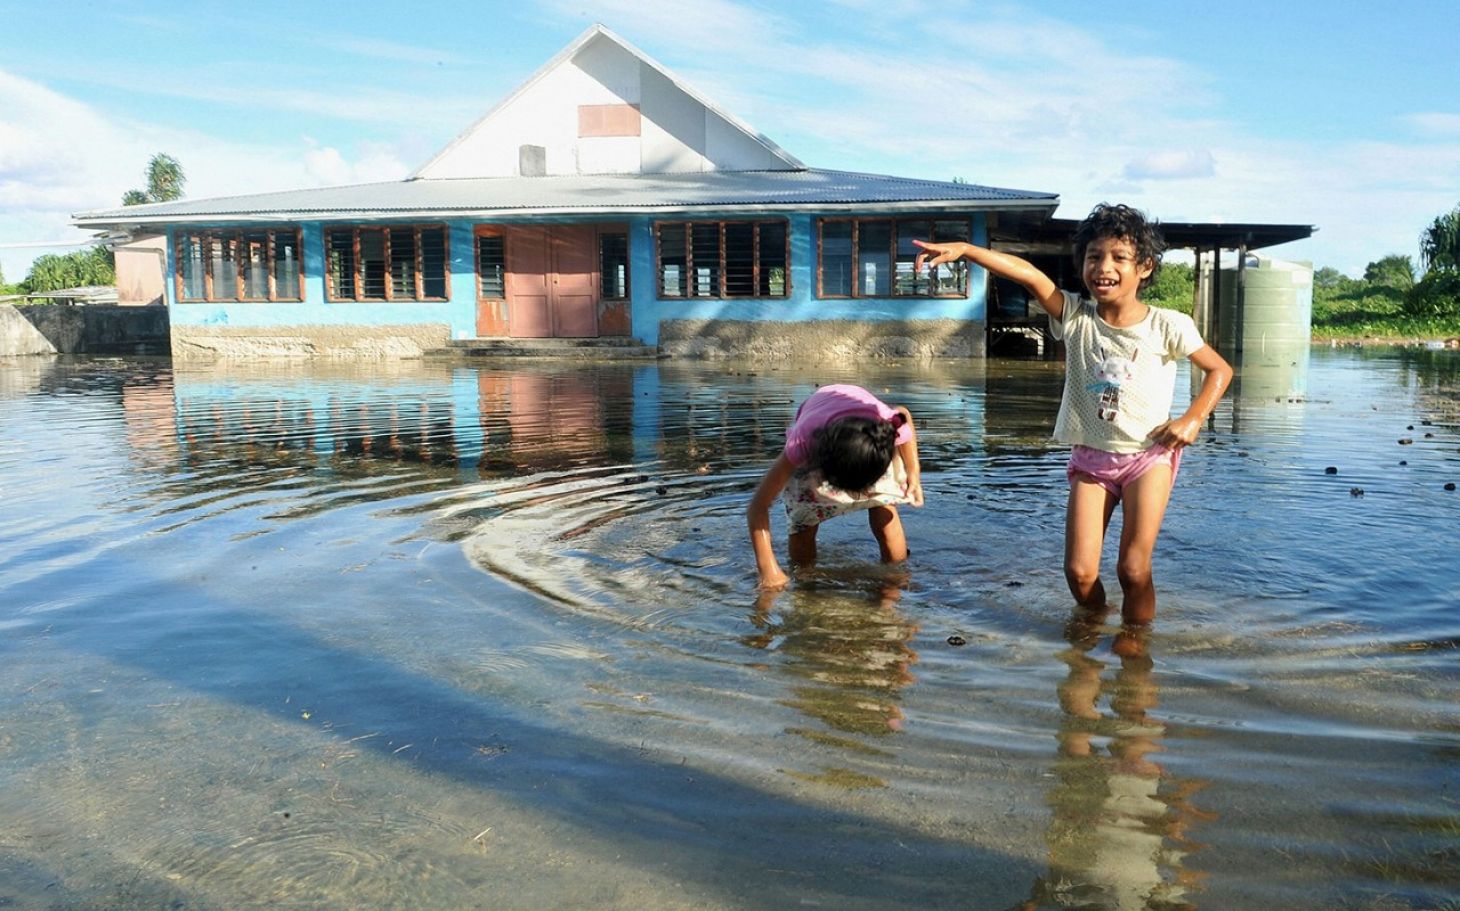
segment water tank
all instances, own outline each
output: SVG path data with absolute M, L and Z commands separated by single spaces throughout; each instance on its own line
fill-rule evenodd
M 1306 393 L 1311 334 L 1313 275 L 1311 263 L 1286 261 L 1250 254 L 1246 258 L 1244 303 L 1240 311 L 1237 304 L 1239 279 L 1237 266 L 1223 267 L 1215 317 L 1214 347 L 1238 370 L 1233 392 L 1245 397 L 1290 396 Z
M 1313 273 L 1310 263 L 1290 262 L 1249 254 L 1246 262 L 1244 303 L 1240 313 L 1237 305 L 1239 274 L 1236 265 L 1222 268 L 1220 295 L 1216 310 L 1217 337 L 1215 347 L 1227 357 L 1240 356 L 1249 361 L 1264 362 L 1270 352 L 1283 357 L 1297 346 L 1308 347 L 1311 336 Z

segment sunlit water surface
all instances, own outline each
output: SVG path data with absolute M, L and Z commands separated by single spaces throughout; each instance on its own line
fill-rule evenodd
M 1297 367 L 1249 367 L 1185 461 L 1157 552 L 1158 616 L 1143 656 L 1117 656 L 1114 625 L 1074 621 L 1061 572 L 1064 452 L 1048 442 L 1062 379 L 1059 364 L 1008 361 L 797 372 L 769 365 L 179 366 L 147 361 L 0 361 L 0 906 L 23 908 L 1206 908 L 1455 908 L 1460 871 L 1460 611 L 1460 445 L 1460 358 L 1453 352 L 1323 350 Z M 839 519 L 822 530 L 822 562 L 776 598 L 757 597 L 742 510 L 799 400 L 825 381 L 858 381 L 918 416 L 928 506 L 904 513 L 913 555 L 905 568 L 883 569 L 862 519 Z

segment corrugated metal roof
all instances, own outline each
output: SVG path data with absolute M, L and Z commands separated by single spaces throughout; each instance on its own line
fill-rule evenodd
M 600 215 L 684 212 L 773 212 L 859 210 L 895 211 L 978 210 L 1034 210 L 1047 215 L 1058 206 L 1058 194 L 840 171 L 804 169 L 791 171 L 720 171 L 700 173 L 445 179 L 421 179 L 170 202 L 91 211 L 72 216 L 78 226 L 89 228 L 186 223 L 408 218 L 495 217 L 518 215 Z

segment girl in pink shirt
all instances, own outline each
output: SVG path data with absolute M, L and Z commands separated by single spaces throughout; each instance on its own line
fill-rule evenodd
M 769 506 L 782 493 L 788 516 L 790 562 L 807 566 L 816 560 L 816 532 L 823 520 L 853 511 L 868 510 L 869 524 L 885 563 L 906 560 L 907 548 L 896 504 L 924 505 L 913 419 L 906 408 L 889 406 L 856 385 L 838 384 L 821 387 L 801 405 L 787 433 L 785 447 L 764 475 L 747 509 L 747 520 L 761 588 L 779 589 L 789 581 L 776 559 L 770 536 Z

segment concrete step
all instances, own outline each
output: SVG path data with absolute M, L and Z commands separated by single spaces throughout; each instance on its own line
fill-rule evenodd
M 449 340 L 445 348 L 427 350 L 423 355 L 431 358 L 470 359 L 496 357 L 515 358 L 628 359 L 633 358 L 657 358 L 657 347 L 644 345 L 639 339 L 619 337 L 599 338 L 561 338 L 527 339 L 482 338 Z

